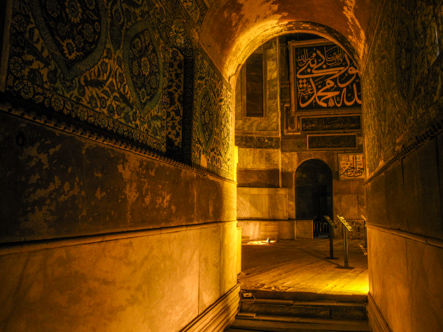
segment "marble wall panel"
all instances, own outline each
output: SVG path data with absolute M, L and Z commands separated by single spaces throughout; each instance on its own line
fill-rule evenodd
M 200 231 L 200 251 L 199 262 L 200 266 L 199 271 L 199 314 L 201 314 L 204 310 L 218 299 L 222 295 L 221 290 L 221 272 L 220 274 L 221 266 L 221 246 L 222 226 L 216 226 L 212 227 L 202 228 Z
M 443 301 L 439 295 L 442 291 L 441 281 L 443 277 L 443 249 L 407 238 L 370 228 L 368 232 L 368 251 L 370 291 L 379 308 L 392 331 L 439 331 L 443 328 L 441 318 L 441 312 L 443 308 Z
M 278 237 L 279 239 L 288 240 L 293 240 L 295 237 L 295 222 L 293 221 L 279 221 L 278 224 Z
M 392 164 L 379 176 L 374 178 L 366 187 L 368 198 L 367 218 L 370 223 L 387 227 L 443 239 L 443 226 L 440 206 L 442 201 L 441 192 L 441 182 L 439 172 L 439 155 L 438 138 L 435 138 L 401 160 Z
M 99 237 L 96 242 L 62 242 L 60 246 L 50 246 L 45 249 L 0 253 L 0 269 L 9 272 L 0 274 L 0 304 L 3 308 L 0 313 L 0 331 L 169 331 L 179 331 L 200 313 L 236 284 L 238 241 L 236 222 L 204 228 L 195 228 L 182 231 L 171 229 L 167 232 L 104 241 Z
M 9 272 L 1 275 L 1 299 L 2 307 L 1 330 L 32 331 L 78 331 L 105 330 L 112 331 L 148 329 L 152 331 L 168 331 L 177 330 L 198 314 L 199 231 L 192 231 L 96 243 L 0 256 L 1 270 Z M 177 243 L 186 243 L 181 250 L 177 250 Z M 170 316 L 171 311 L 176 313 Z
M 240 188 L 240 186 L 237 190 L 237 218 L 240 219 L 248 219 L 251 214 L 250 209 L 250 197 L 249 188 Z
M 239 258 L 237 257 L 238 247 L 242 243 L 237 243 L 238 235 L 237 227 L 235 221 L 230 223 L 226 223 L 222 226 L 221 248 L 223 249 L 221 253 L 221 277 L 220 279 L 221 283 L 220 285 L 221 293 L 224 294 L 237 284 L 237 261 Z
M 367 212 L 368 214 L 367 219 L 369 223 L 375 225 L 386 226 L 389 224 L 387 214 L 386 194 L 385 196 L 386 188 L 386 178 L 385 174 L 382 174 L 376 178 L 372 181 L 367 184 L 365 188 L 367 199 Z
M 285 220 L 287 219 L 287 188 L 259 188 L 237 187 L 238 198 L 237 215 L 238 219 L 262 219 Z
M 392 331 L 403 331 L 407 332 L 411 331 L 411 318 L 410 314 L 411 302 L 410 286 L 408 282 L 408 269 L 406 251 L 406 239 L 381 232 L 372 229 L 368 229 L 368 249 L 372 270 L 369 271 L 369 278 L 371 282 L 372 289 L 370 291 L 383 316 L 388 323 Z
M 256 170 L 273 169 L 278 169 L 280 160 L 280 150 L 276 149 L 257 149 L 243 148 L 239 148 L 238 155 L 238 169 L 252 169 Z
M 296 220 L 295 223 L 295 238 L 313 239 L 314 235 L 313 234 L 313 220 Z
M 279 169 L 261 170 L 243 170 L 239 169 L 237 172 L 237 181 L 239 186 L 246 187 L 272 187 L 274 188 L 279 187 Z
M 269 219 L 269 215 L 270 213 L 269 209 L 270 207 L 269 200 L 270 198 L 268 194 L 252 194 L 251 192 L 249 204 L 250 204 L 250 214 L 249 218 L 252 219 Z M 260 189 L 258 188 L 250 188 L 253 189 Z
M 295 172 L 282 172 L 281 176 L 282 180 L 282 187 L 287 189 L 288 191 L 288 219 L 295 219 Z
M 435 247 L 407 239 L 407 249 L 408 277 L 412 302 L 410 311 L 414 313 L 411 317 L 411 331 L 439 331 L 443 330 L 443 322 L 441 318 L 441 314 L 443 309 L 443 299 L 441 295 L 443 292 L 443 285 L 441 281 L 443 278 L 443 248 Z
M 403 179 L 404 203 L 403 210 L 405 210 L 405 218 L 401 223 L 401 228 L 412 232 L 429 236 L 443 238 L 443 221 L 441 206 L 441 197 L 439 181 L 435 180 L 439 178 L 438 169 L 439 157 L 437 153 L 437 145 L 436 138 L 424 145 L 414 153 L 406 157 L 403 161 Z
M 335 213 L 343 216 L 347 219 L 362 219 L 358 214 L 359 210 L 358 205 L 358 196 L 354 195 L 333 195 L 333 201 L 334 211 Z
M 280 222 L 272 221 L 239 221 L 239 224 L 242 229 L 242 238 L 249 240 L 262 240 L 273 239 L 277 240 L 278 239 L 282 239 L 279 226 Z
M 269 194 L 269 218 L 272 219 L 287 219 L 287 207 L 288 203 L 287 194 L 287 190 L 282 190 L 276 189 L 275 192 Z M 279 193 L 279 191 L 281 192 L 283 193 Z

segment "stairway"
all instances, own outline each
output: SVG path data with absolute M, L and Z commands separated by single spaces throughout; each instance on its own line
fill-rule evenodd
M 361 332 L 371 331 L 368 324 L 366 310 L 367 296 L 359 295 L 342 295 L 307 293 L 293 292 L 282 292 L 259 290 L 242 290 L 242 298 L 240 310 L 231 326 L 227 328 L 224 332 L 257 332 L 261 331 L 276 332 L 328 332 L 332 331 Z M 250 293 L 253 297 L 245 297 Z

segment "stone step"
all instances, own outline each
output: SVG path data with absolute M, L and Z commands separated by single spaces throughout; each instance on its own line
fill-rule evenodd
M 369 332 L 370 329 L 366 321 L 352 321 L 340 320 L 303 318 L 297 317 L 276 316 L 256 315 L 255 316 L 243 317 L 239 317 L 237 316 L 233 324 L 224 331 L 229 332 L 261 332 L 265 331 L 274 332 L 339 332 Z
M 282 302 L 281 300 L 274 301 L 269 299 L 265 300 L 258 299 L 253 303 L 241 302 L 241 312 L 255 313 L 261 315 L 289 316 L 331 319 L 360 320 L 367 320 L 366 308 L 366 304 L 358 304 L 340 303 L 324 301 L 309 302 L 289 301 Z
M 251 298 L 242 298 L 240 309 L 240 315 L 246 313 L 254 313 L 260 315 L 291 316 L 296 317 L 331 319 L 358 320 L 367 320 L 366 303 L 366 297 L 345 295 L 345 296 L 326 294 L 302 293 L 289 293 L 266 291 L 242 290 L 242 293 L 250 293 L 254 296 Z
M 366 304 L 368 301 L 367 295 L 349 294 L 328 294 L 308 292 L 295 292 L 266 290 L 262 290 L 242 288 L 242 293 L 252 293 L 256 299 L 271 299 L 278 300 L 297 301 L 301 302 L 314 301 L 328 301 L 340 303 L 362 303 Z

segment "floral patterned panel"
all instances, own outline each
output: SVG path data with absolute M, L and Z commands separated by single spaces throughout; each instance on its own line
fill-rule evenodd
M 64 114 L 67 122 L 71 119 L 76 119 L 145 146 L 172 158 L 201 166 L 202 155 L 207 159 L 204 165 L 212 172 L 227 177 L 232 177 L 231 160 L 232 146 L 230 98 L 230 91 L 221 75 L 193 37 L 207 10 L 205 2 L 188 0 L 184 4 L 179 0 L 160 2 L 153 0 L 113 1 L 99 0 L 10 0 L 12 4 L 11 23 L 9 29 L 9 49 L 6 76 L 4 97 L 12 101 L 19 99 L 30 105 L 37 104 L 47 114 Z
M 197 54 L 196 59 L 196 72 L 195 87 L 196 91 L 194 103 L 197 109 L 194 113 L 193 136 L 193 150 L 192 160 L 194 164 L 202 165 L 202 156 L 206 159 L 207 165 L 205 165 L 209 170 L 214 171 L 227 178 L 232 178 L 233 167 L 232 158 L 232 127 L 231 120 L 232 116 L 231 103 L 231 90 L 224 81 L 220 77 L 207 59 L 201 54 Z

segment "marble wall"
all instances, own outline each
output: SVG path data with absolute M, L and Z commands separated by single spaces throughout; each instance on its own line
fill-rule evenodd
M 387 229 L 370 227 L 368 231 L 368 237 L 369 291 L 380 311 L 392 331 L 412 332 L 427 331 L 441 331 L 443 327 L 443 322 L 441 318 L 441 313 L 443 309 L 443 300 L 440 295 L 443 291 L 443 287 L 441 281 L 443 277 L 443 247 L 440 242 L 439 246 L 429 245 L 425 240 L 417 241 L 417 239 L 405 237 L 385 230 Z
M 370 292 L 385 321 L 393 331 L 438 331 L 442 329 L 440 314 L 443 308 L 440 298 L 443 260 L 442 243 L 443 237 L 442 194 L 442 172 L 441 159 L 443 148 L 441 129 L 442 123 L 443 96 L 441 92 L 442 70 L 442 1 L 385 1 L 372 19 L 373 24 L 367 39 L 373 43 L 363 62 L 364 72 L 362 78 L 364 95 L 365 137 L 368 177 L 365 188 L 367 199 L 367 216 L 369 225 L 369 270 Z
M 157 331 L 178 331 L 206 309 L 237 284 L 237 254 L 239 246 L 236 223 L 230 222 L 201 226 L 161 229 L 143 232 L 131 232 L 114 236 L 92 237 L 80 240 L 64 240 L 43 244 L 0 249 L 0 269 L 8 272 L 0 274 L 0 331 Z
M 237 218 L 251 220 L 257 219 L 270 220 L 288 220 L 287 209 L 288 196 L 286 188 L 257 188 L 237 187 Z
M 358 233 L 353 234 L 354 237 L 359 238 L 363 237 L 363 221 L 361 215 L 366 216 L 366 207 L 365 194 L 363 186 L 363 180 L 356 180 L 342 181 L 338 180 L 338 175 L 337 152 L 329 152 L 286 152 L 282 153 L 282 185 L 288 188 L 288 219 L 295 219 L 296 213 L 296 201 L 294 185 L 295 183 L 295 173 L 298 167 L 305 161 L 311 159 L 318 159 L 323 161 L 331 168 L 333 176 L 332 190 L 333 190 L 333 213 L 335 224 L 341 225 L 336 215 L 339 214 L 352 221 L 355 225 Z M 335 233 L 335 237 L 341 237 L 342 233 L 339 228 Z
M 242 187 L 279 187 L 279 176 L 280 150 L 276 149 L 250 148 L 243 148 L 239 147 L 238 152 L 238 164 L 237 177 L 238 185 Z

